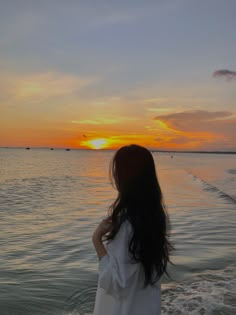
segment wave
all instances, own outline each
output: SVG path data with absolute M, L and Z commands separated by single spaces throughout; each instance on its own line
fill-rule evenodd
M 225 192 L 220 189 L 214 185 L 204 180 L 195 174 L 190 171 L 186 170 L 188 171 L 186 172 L 194 178 L 194 180 L 198 180 L 202 185 L 203 186 L 203 190 L 211 192 L 217 193 L 217 195 L 221 198 L 231 202 L 235 204 L 236 204 L 236 198 Z
M 228 267 L 221 271 L 215 270 L 210 270 L 197 274 L 192 282 L 188 282 L 165 284 L 162 285 L 162 315 L 212 315 L 221 314 L 227 315 L 236 313 L 235 295 L 236 291 L 236 280 L 233 276 L 236 271 L 236 267 Z M 92 313 L 83 313 L 76 311 L 64 314 L 67 315 L 92 315 Z
M 223 272 L 213 271 L 208 271 L 205 273 L 199 274 L 194 281 L 188 284 L 183 283 L 176 286 L 172 285 L 167 285 L 163 292 L 162 315 L 175 315 L 179 314 L 184 315 L 202 315 L 225 314 L 236 314 L 236 308 L 235 301 L 236 281 L 232 275 L 232 267 L 230 268 L 226 268 Z

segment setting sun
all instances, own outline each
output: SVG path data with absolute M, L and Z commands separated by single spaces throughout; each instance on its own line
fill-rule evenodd
M 108 139 L 102 138 L 97 138 L 99 139 L 95 139 L 87 141 L 86 141 L 85 145 L 92 149 L 102 149 L 108 147 L 110 142 Z

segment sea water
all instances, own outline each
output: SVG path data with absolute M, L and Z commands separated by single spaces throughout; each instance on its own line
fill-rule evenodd
M 97 284 L 98 262 L 91 240 L 92 233 L 102 218 L 106 217 L 108 208 L 116 196 L 116 191 L 112 188 L 108 175 L 108 167 L 114 151 L 97 151 L 33 149 L 29 150 L 8 148 L 0 148 L 0 315 L 47 315 L 92 314 Z M 236 255 L 235 248 L 236 228 L 236 155 L 230 154 L 159 153 L 153 152 L 156 167 L 171 222 L 171 239 L 175 247 L 172 259 L 174 264 L 169 266 L 170 279 L 163 277 L 162 292 L 162 314 L 190 315 L 221 314 L 236 314 Z

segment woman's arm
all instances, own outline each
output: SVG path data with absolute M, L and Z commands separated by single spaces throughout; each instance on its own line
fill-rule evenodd
M 107 253 L 106 249 L 103 244 L 102 239 L 103 238 L 95 235 L 93 235 L 93 238 L 92 238 L 95 249 L 97 253 L 97 255 L 100 261 L 103 256 L 107 255 Z
M 105 246 L 103 245 L 102 238 L 106 233 L 110 231 L 111 227 L 111 222 L 110 218 L 108 218 L 101 221 L 101 222 L 96 229 L 93 234 L 92 240 L 99 259 L 100 261 L 103 256 L 107 255 L 107 252 Z

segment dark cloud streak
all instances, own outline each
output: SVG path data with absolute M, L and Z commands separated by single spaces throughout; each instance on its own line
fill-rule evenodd
M 236 79 L 236 71 L 232 71 L 225 69 L 221 69 L 223 70 L 217 70 L 213 73 L 213 77 L 220 78 L 224 78 L 228 81 L 232 81 L 230 80 Z

